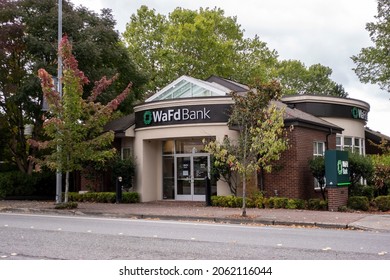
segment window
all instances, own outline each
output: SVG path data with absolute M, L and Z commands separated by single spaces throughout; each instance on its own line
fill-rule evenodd
M 325 142 L 319 142 L 315 141 L 314 143 L 313 141 L 313 156 L 324 156 L 325 152 Z
M 325 142 L 316 141 L 314 142 L 313 143 L 313 156 L 315 157 L 319 157 L 319 156 L 323 157 L 325 154 Z M 314 189 L 316 190 L 320 190 L 320 184 L 319 184 L 317 179 L 314 178 Z
M 365 154 L 364 139 L 364 138 L 345 136 L 340 135 L 336 136 L 336 149 L 339 150 L 349 151 L 363 155 Z
M 336 150 L 342 150 L 342 142 L 341 144 L 342 139 L 341 138 L 343 137 L 339 136 L 336 136 Z
M 346 150 L 352 151 L 352 146 L 353 148 L 352 141 L 352 137 L 344 137 L 344 141 L 343 150 L 348 151 Z
M 360 144 L 361 140 L 360 142 L 361 139 L 357 138 L 354 139 L 354 143 L 353 152 L 356 153 L 361 154 L 361 142 Z
M 121 150 L 121 158 L 122 160 L 127 159 L 131 157 L 132 157 L 132 152 L 131 148 L 127 147 L 123 147 Z

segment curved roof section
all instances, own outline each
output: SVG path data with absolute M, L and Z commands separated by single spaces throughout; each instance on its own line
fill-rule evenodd
M 323 103 L 339 105 L 354 106 L 361 108 L 367 111 L 371 110 L 370 109 L 370 105 L 366 102 L 361 100 L 349 98 L 345 98 L 332 96 L 314 95 L 289 95 L 282 97 L 281 101 L 284 103 L 307 103 L 311 102 L 314 103 L 318 103 L 325 104 Z
M 272 101 L 271 103 L 275 104 L 277 108 L 284 110 L 284 117 L 283 115 L 285 125 L 298 124 L 304 124 L 308 125 L 313 129 L 324 129 L 328 130 L 330 128 L 336 132 L 341 133 L 344 129 L 338 126 L 320 118 L 300 110 L 295 108 L 291 108 L 287 105 L 279 101 Z
M 201 80 L 187 76 L 183 75 L 144 101 L 147 102 L 165 100 L 185 98 L 207 97 L 218 96 L 225 96 L 232 92 L 232 90 L 224 86 L 219 84 Z

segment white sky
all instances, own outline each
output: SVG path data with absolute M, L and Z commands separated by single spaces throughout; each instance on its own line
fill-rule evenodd
M 350 98 L 355 98 L 368 102 L 371 107 L 368 117 L 368 127 L 390 136 L 390 94 L 380 90 L 379 86 L 361 84 L 352 69 L 355 66 L 350 57 L 359 53 L 361 48 L 372 45 L 368 33 L 365 29 L 366 23 L 375 21 L 374 17 L 377 13 L 377 0 L 235 0 L 144 0 L 71 0 L 76 6 L 82 5 L 99 13 L 101 8 L 110 8 L 117 23 L 117 29 L 120 33 L 124 32 L 126 25 L 130 18 L 141 5 L 145 5 L 159 13 L 167 15 L 177 7 L 195 10 L 201 7 L 220 8 L 224 10 L 226 16 L 236 16 L 238 23 L 245 32 L 245 36 L 252 38 L 257 34 L 262 41 L 266 42 L 269 48 L 277 51 L 280 59 L 294 59 L 302 61 L 306 66 L 318 63 L 329 67 L 333 70 L 332 79 L 343 86 L 348 93 Z

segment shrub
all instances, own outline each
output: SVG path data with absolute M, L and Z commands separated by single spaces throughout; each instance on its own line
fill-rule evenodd
M 243 203 L 242 197 L 238 197 L 231 195 L 227 196 L 212 196 L 211 199 L 212 206 L 222 207 L 237 208 L 242 207 L 242 203 Z M 247 204 L 247 207 L 253 207 L 253 202 L 251 199 L 247 199 L 246 202 L 248 202 L 249 206 Z
M 35 191 L 37 180 L 36 176 L 26 174 L 19 171 L 10 171 L 6 172 L 0 173 L 0 189 L 3 194 L 4 192 L 6 196 L 25 196 L 32 195 Z
M 344 205 L 342 207 L 341 205 L 338 209 L 339 212 L 348 212 L 348 207 Z
M 288 202 L 288 198 L 282 197 L 273 197 L 274 203 L 273 201 L 274 208 L 278 209 L 281 208 L 286 208 Z
M 261 208 L 260 209 L 264 207 L 263 200 L 264 202 L 264 197 L 263 193 L 259 192 L 255 192 L 249 196 L 253 203 L 253 207 L 257 208 Z
M 71 202 L 63 203 L 62 203 L 55 205 L 55 209 L 74 209 L 78 207 L 78 206 L 77 202 L 69 201 Z
M 135 174 L 135 162 L 133 158 L 131 157 L 124 159 L 122 159 L 118 156 L 113 159 L 111 163 L 112 173 L 112 183 L 115 185 L 118 177 L 122 177 L 122 181 L 121 185 L 125 188 L 129 188 L 132 187 L 133 182 L 133 178 Z
M 0 193 L 2 193 L 2 196 L 21 196 L 42 195 L 46 196 L 55 194 L 55 188 L 52 187 L 55 185 L 55 174 L 51 172 L 46 172 L 34 173 L 30 175 L 23 173 L 19 171 L 9 171 L 7 172 L 0 172 Z
M 222 206 L 220 204 L 220 196 L 211 196 L 211 205 L 214 206 L 218 207 Z
M 2 200 L 6 197 L 6 193 L 5 190 L 0 187 L 0 200 Z
M 315 199 L 309 199 L 308 202 L 308 209 L 311 210 L 327 210 L 328 205 L 327 200 Z
M 376 187 L 372 186 L 369 186 L 358 184 L 351 190 L 350 191 L 350 195 L 353 196 L 365 196 L 370 200 L 374 199 Z
M 357 153 L 353 153 L 349 152 L 348 158 L 349 164 L 349 168 L 350 178 L 351 184 L 349 188 L 350 194 L 353 194 L 354 190 L 360 186 L 359 182 L 361 178 L 369 179 L 373 176 L 374 168 L 371 158 Z
M 288 209 L 305 209 L 306 207 L 306 202 L 304 200 L 300 199 L 288 199 L 288 201 L 286 207 Z
M 367 197 L 365 196 L 353 196 L 348 199 L 348 204 L 347 202 L 348 207 L 354 210 L 360 210 L 367 211 L 369 208 L 369 201 Z
M 380 211 L 389 211 L 390 209 L 390 195 L 386 196 L 379 196 L 374 199 L 375 204 Z
M 69 192 L 68 197 L 69 201 L 82 202 L 86 202 L 109 203 L 115 203 L 116 201 L 116 193 L 114 192 L 93 192 L 81 193 L 83 194 L 73 192 Z M 140 201 L 140 197 L 138 193 L 134 192 L 123 192 L 122 195 L 122 203 L 137 203 Z
M 361 194 L 362 196 L 366 196 L 369 200 L 370 201 L 375 197 L 375 193 L 376 187 L 374 186 L 363 186 L 361 190 Z
M 140 201 L 140 197 L 139 193 L 135 192 L 124 192 L 122 195 L 122 203 L 139 203 Z
M 288 198 L 282 197 L 271 197 L 267 199 L 264 199 L 263 204 L 264 202 L 265 207 L 270 208 L 286 208 L 288 203 Z

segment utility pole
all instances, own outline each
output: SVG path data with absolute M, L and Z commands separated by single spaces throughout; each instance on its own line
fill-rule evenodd
M 58 0 L 58 69 L 57 76 L 58 80 L 57 85 L 57 89 L 60 97 L 60 101 L 62 98 L 62 58 L 59 49 L 60 49 L 60 45 L 62 38 L 62 0 Z M 62 202 L 62 178 L 61 161 L 61 157 L 58 157 L 58 161 L 59 167 L 57 168 L 56 175 L 56 203 L 58 204 Z M 57 144 L 57 151 L 61 151 L 61 146 Z

